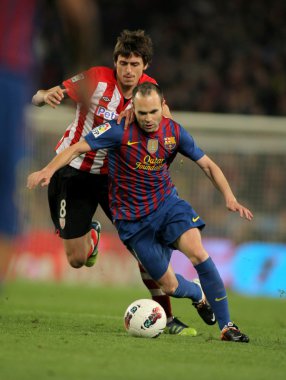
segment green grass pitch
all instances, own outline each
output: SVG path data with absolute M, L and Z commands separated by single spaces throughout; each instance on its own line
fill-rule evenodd
M 53 380 L 86 380 L 149 379 L 182 380 L 186 379 L 239 380 L 243 379 L 258 380 L 286 379 L 286 299 L 247 298 L 228 292 L 232 318 L 251 338 L 249 345 L 219 341 L 219 331 L 217 326 L 207 326 L 202 322 L 188 300 L 172 300 L 173 308 L 177 316 L 198 330 L 198 337 L 184 337 L 163 335 L 156 339 L 129 338 L 123 327 L 123 314 L 129 304 L 137 298 L 148 298 L 148 292 L 141 287 L 125 288 L 103 288 L 74 285 L 17 282 L 8 284 L 0 296 L 0 380 Z

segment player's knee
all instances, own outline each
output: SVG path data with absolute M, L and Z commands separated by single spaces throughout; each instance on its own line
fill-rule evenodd
M 205 261 L 209 256 L 208 254 L 203 247 L 198 247 L 198 249 L 194 249 L 194 247 L 191 248 L 186 254 L 192 263 L 193 265 L 197 265 Z
M 170 283 L 166 284 L 163 284 L 161 287 L 162 291 L 166 294 L 170 296 L 172 296 L 175 292 L 178 286 L 178 283 Z
M 72 266 L 70 267 L 76 268 L 74 269 L 80 268 L 85 264 L 84 261 L 76 259 L 70 259 L 68 260 L 70 265 Z
M 85 264 L 85 260 L 84 257 L 81 256 L 76 254 L 73 252 L 66 252 L 68 261 L 71 266 L 71 267 L 76 268 L 80 268 Z
M 73 260 L 69 261 L 70 264 L 73 268 L 78 269 L 76 268 L 81 268 L 84 264 L 84 262 L 77 260 Z
M 194 255 L 191 261 L 192 261 L 193 265 L 197 265 L 202 263 L 203 262 L 208 259 L 209 256 L 207 252 L 203 249 L 204 250 L 198 250 Z

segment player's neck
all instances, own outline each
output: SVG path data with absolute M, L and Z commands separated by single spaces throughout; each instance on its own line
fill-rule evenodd
M 132 95 L 132 92 L 134 87 L 126 86 L 125 86 L 118 82 L 118 85 L 124 98 L 127 100 L 131 99 Z

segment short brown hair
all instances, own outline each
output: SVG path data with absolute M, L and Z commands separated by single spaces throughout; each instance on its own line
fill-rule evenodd
M 118 56 L 121 55 L 124 57 L 129 57 L 133 53 L 134 55 L 142 57 L 144 65 L 151 63 L 153 54 L 153 46 L 152 41 L 149 35 L 146 35 L 144 30 L 139 30 L 132 31 L 128 30 L 123 30 L 120 35 L 117 39 L 117 42 L 114 49 L 113 56 L 114 62 L 117 62 Z
M 154 91 L 157 93 L 162 103 L 164 96 L 163 98 L 163 93 L 159 86 L 151 82 L 143 82 L 135 87 L 132 92 L 132 99 L 133 101 L 137 93 L 143 94 L 141 95 L 144 96 L 150 95 L 151 92 Z

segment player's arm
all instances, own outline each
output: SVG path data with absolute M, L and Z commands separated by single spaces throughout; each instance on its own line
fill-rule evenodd
M 33 173 L 28 176 L 27 183 L 27 188 L 32 189 L 38 185 L 47 186 L 50 182 L 50 180 L 54 173 L 61 168 L 69 164 L 72 160 L 81 155 L 92 150 L 96 150 L 106 148 L 110 148 L 121 145 L 123 132 L 123 128 L 118 127 L 112 128 L 114 126 L 115 122 L 101 124 L 86 135 L 84 140 L 80 141 L 75 144 L 68 147 L 61 152 L 50 161 L 50 163 L 41 170 Z
M 54 108 L 60 104 L 64 98 L 67 90 L 66 89 L 61 87 L 62 86 L 56 86 L 46 90 L 41 89 L 37 91 L 37 92 L 32 98 L 32 104 L 39 107 L 46 105 L 46 104 Z
M 27 188 L 32 189 L 41 183 L 41 186 L 46 186 L 50 183 L 50 179 L 57 170 L 65 166 L 71 162 L 75 158 L 82 154 L 87 152 L 91 150 L 90 145 L 84 140 L 72 145 L 65 149 L 51 160 L 42 170 L 32 173 L 28 176 L 27 183 Z
M 240 216 L 244 217 L 248 220 L 250 220 L 254 217 L 251 211 L 237 201 L 225 176 L 219 166 L 205 154 L 203 157 L 196 161 L 198 165 L 204 172 L 207 176 L 213 183 L 216 188 L 221 192 L 224 197 L 227 209 L 234 212 L 239 212 Z

